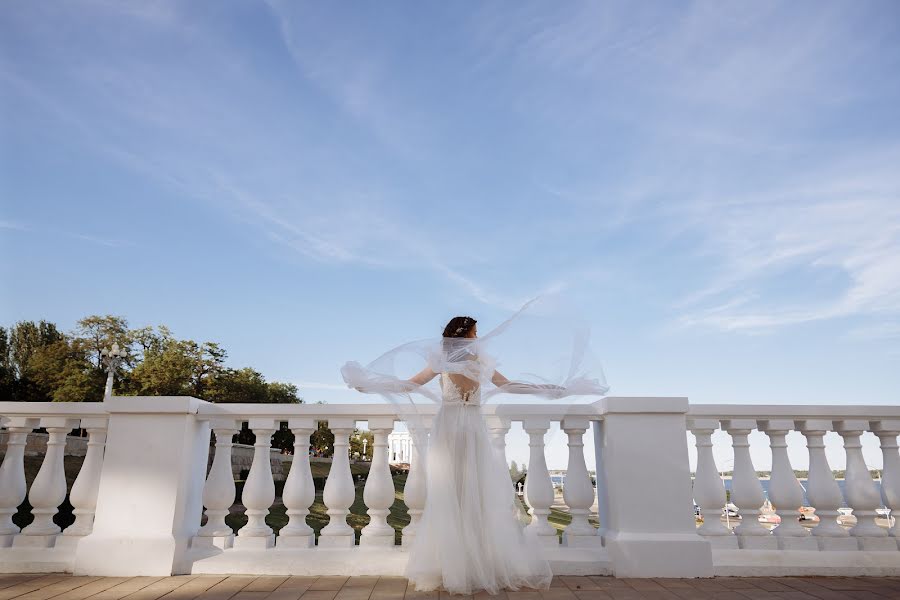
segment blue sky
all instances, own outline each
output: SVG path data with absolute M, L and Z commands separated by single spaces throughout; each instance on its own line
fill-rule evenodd
M 125 315 L 134 326 L 165 323 L 179 336 L 223 343 L 233 366 L 253 365 L 271 379 L 297 382 L 307 400 L 360 401 L 340 386 L 339 366 L 348 359 L 366 361 L 405 340 L 437 335 L 449 316 L 471 313 L 487 329 L 526 299 L 548 289 L 563 289 L 583 306 L 593 325 L 594 343 L 615 395 L 682 395 L 703 403 L 897 403 L 900 386 L 900 9 L 896 2 L 688 3 L 461 3 L 137 2 L 7 2 L 0 14 L 0 278 L 0 322 L 47 318 L 69 329 L 84 314 Z

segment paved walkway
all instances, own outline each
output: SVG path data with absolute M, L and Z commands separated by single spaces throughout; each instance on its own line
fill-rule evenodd
M 685 580 L 675 579 L 617 579 L 610 577 L 556 577 L 550 590 L 506 592 L 492 597 L 484 592 L 469 596 L 450 595 L 445 592 L 415 592 L 406 579 L 397 577 L 282 577 L 227 576 L 119 577 L 77 577 L 66 575 L 0 575 L 0 600 L 349 600 L 488 600 L 631 600 L 654 599 L 688 600 L 699 599 L 736 600 L 758 599 L 809 600 L 869 599 L 873 600 L 900 599 L 900 577 L 868 578 L 724 578 Z

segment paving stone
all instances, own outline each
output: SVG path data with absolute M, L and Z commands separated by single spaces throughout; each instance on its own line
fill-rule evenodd
M 275 590 L 289 578 L 286 576 L 260 576 L 242 590 L 244 592 L 270 592 Z
M 581 590 L 585 591 L 590 590 L 600 590 L 602 588 L 590 578 L 585 576 L 562 576 L 561 578 L 568 588 L 573 591 Z
M 334 600 L 338 590 L 310 590 L 306 592 L 301 596 L 301 600 Z
M 322 576 L 317 579 L 309 588 L 310 591 L 333 591 L 337 592 L 349 578 L 345 576 Z
M 612 596 L 600 589 L 588 589 L 590 590 L 576 591 L 574 592 L 578 600 L 612 600 Z
M 98 579 L 98 577 L 71 576 L 60 579 L 48 585 L 40 587 L 21 595 L 13 596 L 9 598 L 16 598 L 20 600 L 48 600 L 64 593 L 78 588 Z

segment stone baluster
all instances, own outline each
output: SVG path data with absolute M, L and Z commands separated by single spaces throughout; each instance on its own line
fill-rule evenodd
M 603 450 L 605 434 L 604 421 L 595 419 L 592 423 L 592 429 L 594 437 L 594 446 L 597 484 L 596 489 L 597 495 L 598 515 L 598 529 L 597 533 L 603 541 L 604 547 L 606 544 L 606 537 L 609 521 L 609 500 L 605 475 L 605 465 L 604 467 L 605 454 Z
M 496 415 L 490 415 L 485 418 L 491 435 L 491 440 L 492 446 L 500 461 L 507 466 L 506 457 L 506 441 L 505 437 L 509 430 L 511 425 L 510 419 Z
M 844 505 L 843 496 L 827 460 L 825 452 L 824 436 L 832 427 L 832 422 L 827 420 L 802 420 L 796 422 L 796 427 L 807 439 L 807 446 L 809 454 L 809 472 L 807 484 L 807 497 L 810 503 L 815 509 L 815 513 L 819 518 L 819 522 L 811 533 L 817 541 L 820 550 L 857 550 L 857 542 L 851 538 L 846 530 L 837 523 L 838 509 Z
M 18 417 L 10 417 L 6 423 L 8 435 L 6 451 L 0 470 L 0 548 L 9 547 L 20 530 L 12 521 L 13 516 L 26 497 L 27 493 L 26 481 L 24 469 L 24 451 L 28 434 L 39 425 L 37 419 Z
M 275 498 L 275 487 L 272 473 L 270 453 L 272 436 L 275 430 L 274 420 L 270 418 L 250 418 L 249 427 L 255 435 L 254 454 L 250 469 L 242 493 L 242 502 L 246 508 L 247 524 L 240 528 L 234 542 L 234 548 L 266 549 L 274 546 L 275 537 L 272 528 L 264 521 Z
M 387 522 L 387 517 L 396 497 L 395 489 L 388 462 L 386 439 L 394 425 L 394 417 L 374 417 L 369 419 L 369 427 L 374 436 L 373 458 L 371 463 L 369 475 L 365 484 L 363 495 L 370 521 L 361 531 L 360 546 L 393 546 L 395 542 L 395 531 Z
M 719 427 L 718 421 L 713 419 L 693 419 L 688 421 L 688 426 L 695 437 L 697 450 L 697 463 L 693 489 L 694 499 L 700 508 L 703 523 L 697 530 L 699 534 L 707 537 L 715 548 L 738 548 L 738 541 L 730 529 L 721 522 L 722 511 L 726 504 L 726 491 L 715 461 L 711 436 Z
M 348 524 L 346 519 L 355 497 L 355 488 L 350 468 L 348 452 L 349 436 L 353 430 L 354 422 L 352 418 L 343 417 L 329 419 L 329 426 L 334 435 L 334 448 L 332 464 L 324 487 L 323 500 L 328 510 L 329 522 L 320 532 L 319 547 L 351 547 L 355 545 L 355 536 L 353 528 Z
M 78 420 L 61 417 L 41 417 L 41 425 L 49 433 L 46 453 L 40 469 L 31 487 L 28 497 L 34 519 L 13 541 L 13 547 L 36 547 L 49 548 L 54 546 L 57 536 L 61 531 L 60 527 L 53 522 L 53 517 L 66 497 L 67 487 L 64 468 L 64 454 L 67 434 L 78 426 Z
M 898 435 L 900 435 L 900 420 L 879 420 L 871 422 L 871 430 L 879 437 L 883 460 L 881 488 L 882 499 L 886 507 L 890 509 L 890 517 L 894 522 L 893 526 L 888 530 L 891 537 L 900 539 L 900 452 L 898 452 Z
M 232 438 L 239 430 L 235 419 L 214 419 L 209 423 L 215 435 L 215 454 L 203 490 L 203 504 L 206 508 L 207 522 L 192 540 L 192 547 L 217 547 L 223 549 L 231 548 L 234 543 L 234 535 L 231 527 L 226 524 L 225 520 L 235 499 L 236 489 L 232 468 Z
M 280 530 L 276 542 L 276 549 L 311 548 L 315 543 L 314 531 L 306 522 L 306 518 L 315 499 L 315 491 L 309 458 L 310 438 L 317 428 L 317 422 L 310 418 L 295 418 L 289 420 L 288 425 L 294 436 L 294 452 L 291 468 L 284 486 L 282 498 L 289 520 L 288 524 Z
M 548 519 L 554 499 L 554 492 L 545 459 L 545 448 L 544 437 L 550 426 L 550 418 L 542 417 L 526 417 L 523 421 L 523 427 L 529 436 L 529 466 L 525 484 L 525 497 L 530 508 L 529 513 L 532 518 L 526 529 L 538 539 L 541 544 L 552 547 L 558 545 L 559 541 L 556 531 L 550 524 Z
M 780 550 L 818 550 L 817 541 L 811 537 L 809 530 L 799 523 L 800 508 L 803 503 L 803 489 L 796 477 L 787 452 L 786 435 L 795 427 L 792 420 L 773 419 L 759 421 L 759 427 L 769 436 L 772 454 L 772 468 L 769 487 L 769 499 L 780 517 L 780 523 L 773 532 Z
M 846 500 L 857 519 L 857 523 L 850 531 L 851 536 L 857 539 L 860 550 L 895 550 L 897 546 L 896 542 L 889 538 L 887 530 L 875 524 L 876 511 L 881 505 L 881 494 L 866 465 L 859 437 L 868 429 L 869 423 L 863 420 L 841 420 L 834 423 L 835 429 L 843 438 L 846 457 L 845 486 Z
M 590 509 L 593 504 L 595 491 L 585 462 L 584 449 L 584 435 L 590 424 L 588 417 L 567 417 L 559 424 L 568 437 L 568 461 L 563 496 L 572 518 L 571 522 L 564 531 L 562 540 L 565 545 L 572 547 L 602 547 L 602 540 L 597 531 L 589 521 Z
M 88 432 L 88 439 L 87 450 L 82 466 L 70 492 L 70 501 L 74 510 L 75 520 L 73 524 L 64 530 L 62 537 L 57 539 L 56 546 L 77 544 L 78 540 L 92 532 L 100 481 L 107 431 L 107 418 L 86 418 L 81 420 L 80 426 Z
M 740 509 L 741 523 L 736 527 L 734 532 L 742 549 L 777 549 L 777 542 L 759 521 L 760 510 L 765 502 L 765 496 L 754 467 L 750 453 L 749 435 L 756 426 L 756 421 L 747 419 L 723 420 L 723 428 L 732 436 L 734 453 L 734 468 L 732 486 L 732 502 Z
M 422 513 L 424 509 L 427 495 L 426 484 L 426 458 L 425 453 L 427 446 L 427 432 L 418 432 L 411 423 L 406 423 L 410 430 L 412 443 L 410 468 L 404 488 L 404 498 L 410 518 L 410 523 L 402 529 L 402 535 L 401 542 L 403 547 L 409 547 L 415 538 Z M 430 426 L 430 418 L 423 417 L 423 427 Z

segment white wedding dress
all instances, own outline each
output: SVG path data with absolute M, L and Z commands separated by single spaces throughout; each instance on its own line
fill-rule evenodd
M 515 495 L 505 460 L 493 447 L 481 409 L 481 386 L 456 374 L 460 387 L 446 374 L 440 374 L 442 401 L 432 425 L 426 452 L 426 502 L 414 541 L 409 550 L 409 560 L 405 574 L 419 592 L 442 588 L 451 593 L 470 594 L 479 590 L 496 593 L 504 589 L 516 590 L 523 587 L 547 589 L 553 577 L 549 564 L 542 556 L 541 547 L 518 520 Z

